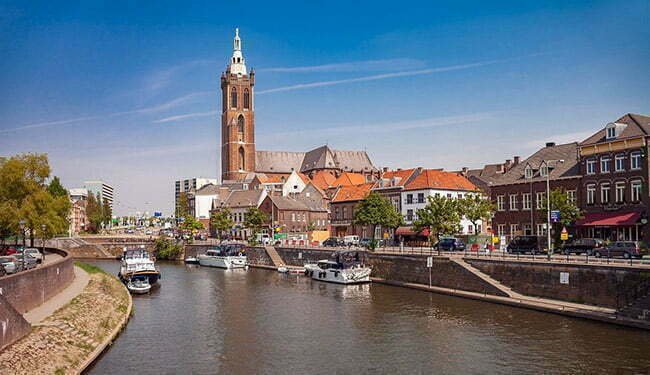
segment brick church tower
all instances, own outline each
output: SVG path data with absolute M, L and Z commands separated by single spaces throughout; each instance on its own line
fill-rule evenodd
M 247 173 L 255 171 L 255 154 L 253 86 L 254 86 L 254 70 L 248 74 L 241 48 L 241 40 L 236 29 L 235 34 L 233 55 L 227 69 L 221 76 L 222 104 L 221 127 L 222 147 L 221 151 L 222 175 L 222 181 L 243 179 Z

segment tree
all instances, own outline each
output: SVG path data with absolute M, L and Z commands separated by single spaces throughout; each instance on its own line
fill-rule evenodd
M 479 234 L 478 226 L 477 224 L 479 220 L 487 220 L 491 218 L 496 208 L 489 198 L 485 196 L 483 192 L 479 194 L 467 194 L 464 198 L 458 199 L 458 204 L 461 216 L 463 216 L 473 224 L 474 234 Z
M 28 153 L 0 159 L 0 202 L 7 201 L 13 201 L 18 207 L 26 197 L 35 192 L 44 189 L 46 180 L 49 176 L 50 170 L 46 154 L 38 154 Z
M 188 210 L 189 206 L 187 192 L 181 192 L 179 195 L 179 200 L 178 198 L 177 206 L 175 211 L 175 215 L 178 219 L 180 217 L 184 217 L 188 216 Z
M 69 225 L 67 217 L 70 207 L 70 202 L 67 196 L 54 198 L 50 193 L 45 190 L 41 190 L 29 195 L 18 210 L 18 216 L 26 221 L 26 227 L 29 231 L 30 235 L 30 246 L 34 246 L 34 240 L 35 236 L 39 237 L 50 238 L 57 234 L 65 233 Z M 45 225 L 45 231 L 42 230 L 42 225 Z
M 18 216 L 17 209 L 12 202 L 2 202 L 0 205 L 0 245 L 5 245 L 5 239 L 13 235 L 18 232 L 18 222 L 17 218 Z
M 554 248 L 559 248 L 561 241 L 561 231 L 563 227 L 572 225 L 576 221 L 582 217 L 582 212 L 569 197 L 566 192 L 560 189 L 555 189 L 550 192 L 550 205 L 551 211 L 560 211 L 560 220 L 556 223 L 552 223 L 551 227 L 553 231 L 553 238 Z M 548 203 L 547 199 L 543 199 L 543 209 L 539 212 L 543 212 L 544 218 L 548 217 L 547 211 Z
M 155 242 L 155 248 L 154 253 L 157 259 L 168 260 L 174 260 L 181 254 L 183 250 L 183 246 L 164 237 L 159 237 Z
M 403 218 L 397 211 L 388 199 L 375 192 L 371 192 L 367 197 L 360 201 L 355 211 L 352 223 L 354 225 L 371 226 L 371 242 L 368 248 L 372 249 L 376 246 L 375 235 L 377 226 L 395 229 L 403 223 Z
M 181 229 L 186 230 L 192 231 L 200 230 L 204 229 L 204 225 L 199 221 L 191 215 L 184 216 L 184 220 L 181 225 Z
M 47 188 L 47 190 L 54 198 L 63 197 L 67 197 L 68 195 L 68 191 L 62 186 L 58 177 L 54 176 Z
M 102 222 L 103 222 L 105 226 L 109 226 L 111 222 L 112 218 L 112 210 L 109 202 L 105 197 L 102 202 Z
M 218 238 L 221 239 L 222 232 L 226 231 L 232 228 L 234 224 L 233 220 L 231 218 L 231 212 L 229 208 L 224 208 L 217 211 L 211 211 L 210 224 L 211 228 L 214 228 Z
M 86 213 L 87 219 L 89 223 L 87 230 L 92 233 L 97 233 L 101 229 L 101 225 L 103 221 L 103 215 L 102 208 L 99 202 L 99 195 L 96 196 L 90 193 L 87 200 L 86 205 Z
M 417 218 L 413 223 L 414 230 L 420 234 L 424 229 L 428 229 L 433 240 L 434 234 L 437 241 L 443 235 L 453 235 L 462 229 L 460 225 L 461 218 L 461 214 L 458 200 L 448 198 L 439 196 L 429 196 L 427 205 L 423 208 L 416 211 Z
M 244 227 L 251 229 L 251 235 L 248 241 L 253 245 L 257 245 L 257 235 L 260 231 L 262 227 L 267 223 L 269 219 L 267 215 L 262 211 L 255 207 L 250 207 L 245 214 Z

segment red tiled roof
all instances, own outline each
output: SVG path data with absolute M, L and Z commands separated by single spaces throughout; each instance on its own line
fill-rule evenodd
M 364 184 L 366 181 L 365 177 L 362 174 L 346 172 L 343 172 L 334 182 L 331 186 L 340 186 L 355 185 Z
M 306 175 L 302 173 L 298 173 L 299 177 L 302 179 L 305 184 L 309 183 L 310 181 L 309 177 Z
M 410 176 L 411 176 L 416 169 L 417 168 L 412 168 L 410 169 L 406 169 L 390 171 L 384 172 L 381 177 L 383 179 L 391 179 L 394 177 L 396 177 L 400 179 L 395 186 L 400 186 L 405 184 Z
M 312 179 L 312 183 L 316 186 L 322 190 L 325 190 L 331 186 L 336 181 L 336 177 L 331 173 L 327 171 L 323 170 L 316 172 Z
M 353 185 L 340 186 L 340 187 L 333 199 L 332 202 L 357 201 L 364 199 L 370 192 L 370 190 L 374 184 L 372 183 L 365 184 Z
M 477 187 L 466 178 L 458 173 L 428 169 L 430 170 L 423 170 L 421 174 L 419 175 L 411 182 L 405 186 L 405 190 L 434 189 L 457 190 L 466 190 L 473 191 L 478 190 Z

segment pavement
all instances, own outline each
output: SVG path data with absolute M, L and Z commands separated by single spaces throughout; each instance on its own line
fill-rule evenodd
M 57 310 L 66 305 L 74 298 L 80 294 L 88 284 L 90 277 L 86 272 L 75 265 L 74 270 L 75 278 L 69 286 L 58 294 L 54 296 L 40 306 L 24 314 L 23 316 L 31 325 L 36 325 L 44 320 L 51 315 Z

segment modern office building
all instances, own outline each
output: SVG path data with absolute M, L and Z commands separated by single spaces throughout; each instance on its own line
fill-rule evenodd
M 114 192 L 113 187 L 102 181 L 85 181 L 84 184 L 85 189 L 88 191 L 88 194 L 92 194 L 95 196 L 99 195 L 101 201 L 107 200 L 112 211 L 113 210 Z
M 181 180 L 175 181 L 175 208 L 177 209 L 179 205 L 179 201 L 181 193 L 186 192 L 196 192 L 204 186 L 210 184 L 217 185 L 218 183 L 217 178 L 206 178 L 198 177 L 196 178 L 192 178 Z

